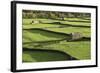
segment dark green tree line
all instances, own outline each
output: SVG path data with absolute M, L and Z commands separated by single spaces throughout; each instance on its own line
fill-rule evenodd
M 90 18 L 91 16 L 91 14 L 89 13 L 84 13 L 70 12 L 61 12 L 47 11 L 39 11 L 27 10 L 23 10 L 23 13 L 22 11 L 23 18 L 42 18 L 55 19 L 60 19 L 64 20 L 64 18 Z

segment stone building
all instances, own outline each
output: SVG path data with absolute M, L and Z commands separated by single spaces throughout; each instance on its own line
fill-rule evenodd
M 83 37 L 81 33 L 79 32 L 75 32 L 71 33 L 71 40 L 77 40 L 82 38 Z
M 36 20 L 31 20 L 33 21 L 29 24 L 38 24 L 42 21 Z

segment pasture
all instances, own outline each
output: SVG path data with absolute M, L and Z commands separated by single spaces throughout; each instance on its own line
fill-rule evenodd
M 90 17 L 81 18 L 77 18 L 73 17 L 74 18 L 69 17 L 65 17 L 64 20 L 59 19 L 43 18 L 23 18 L 22 23 L 22 40 L 23 48 L 22 61 L 25 62 L 39 62 L 56 61 L 64 61 L 82 60 L 86 60 L 91 59 L 91 21 Z M 76 33 L 77 31 L 80 35 L 81 33 L 82 38 L 76 39 L 77 40 L 72 40 L 72 36 L 71 33 Z M 36 21 L 37 23 L 34 22 Z

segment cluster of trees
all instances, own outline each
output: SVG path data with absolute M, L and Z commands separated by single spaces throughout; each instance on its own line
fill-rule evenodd
M 62 12 L 48 11 L 39 11 L 27 10 L 23 10 L 22 15 L 23 13 L 23 18 L 44 18 L 53 19 L 57 19 L 64 18 L 62 19 L 70 17 L 71 18 L 88 18 L 92 15 L 89 13 L 83 13 L 69 12 Z

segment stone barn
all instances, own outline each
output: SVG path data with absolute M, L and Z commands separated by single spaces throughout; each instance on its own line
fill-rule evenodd
M 82 38 L 83 37 L 81 33 L 79 32 L 75 32 L 71 33 L 71 40 L 77 40 Z
M 33 21 L 29 24 L 38 24 L 42 22 L 38 20 L 37 20 L 31 20 Z

